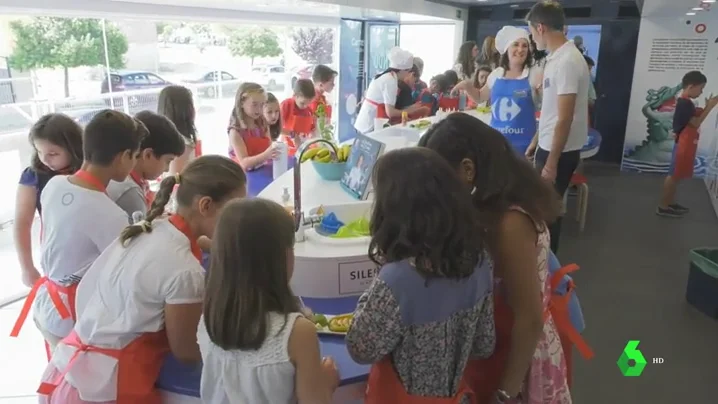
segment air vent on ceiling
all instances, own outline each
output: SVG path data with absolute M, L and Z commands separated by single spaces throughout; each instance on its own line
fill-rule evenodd
M 476 18 L 479 20 L 490 20 L 491 18 L 492 12 L 492 8 L 478 7 L 476 9 L 475 7 L 476 13 Z

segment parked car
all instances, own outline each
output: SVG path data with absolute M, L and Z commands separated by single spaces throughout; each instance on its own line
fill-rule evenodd
M 235 94 L 240 84 L 239 79 L 233 75 L 225 71 L 209 71 L 211 72 L 205 73 L 194 79 L 185 80 L 186 83 L 193 84 L 198 87 L 196 91 L 198 96 L 204 96 L 210 98 L 215 98 L 219 93 L 220 85 L 221 87 L 223 97 L 233 97 Z M 214 85 L 209 84 L 214 82 Z
M 290 81 L 289 79 L 291 88 L 295 88 L 294 87 L 298 79 L 311 79 L 312 74 L 314 69 L 316 65 L 311 64 L 309 65 L 302 65 L 295 68 L 291 70 Z
M 278 65 L 257 65 L 252 68 L 251 75 L 252 81 L 263 86 L 270 91 L 280 89 L 284 87 L 285 74 L 285 70 L 284 66 Z
M 126 70 L 122 71 L 115 71 L 110 73 L 109 86 L 107 77 L 101 82 L 101 93 L 105 94 L 110 92 L 110 87 L 113 93 L 118 93 L 128 91 L 132 91 L 155 88 L 160 89 L 172 84 L 168 81 L 153 73 L 145 71 L 133 71 Z M 155 109 L 157 104 L 158 94 L 146 94 L 144 95 L 133 95 L 128 97 L 128 102 L 131 114 L 132 113 L 145 109 Z M 115 107 L 123 105 L 123 97 L 112 97 Z M 105 103 L 110 104 L 109 98 Z

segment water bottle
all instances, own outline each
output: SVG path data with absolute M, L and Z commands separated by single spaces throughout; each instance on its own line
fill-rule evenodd
M 466 93 L 462 91 L 462 92 L 459 93 L 459 111 L 463 111 L 466 109 L 467 101 L 467 97 Z
M 277 180 L 276 179 L 283 174 L 288 170 L 288 149 L 287 145 L 280 141 L 275 141 L 273 146 L 276 152 L 276 155 L 273 160 L 273 179 Z

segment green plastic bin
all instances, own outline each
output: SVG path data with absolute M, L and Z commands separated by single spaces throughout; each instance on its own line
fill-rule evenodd
M 709 316 L 718 319 L 718 248 L 698 248 L 690 251 L 689 259 L 690 257 L 689 273 L 686 294 L 686 300 L 700 311 Z

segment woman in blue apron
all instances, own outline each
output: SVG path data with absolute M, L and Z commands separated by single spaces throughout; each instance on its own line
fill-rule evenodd
M 537 129 L 536 120 L 536 107 L 539 87 L 542 79 L 542 72 L 540 68 L 533 65 L 529 41 L 529 33 L 524 29 L 511 26 L 504 26 L 498 33 L 495 40 L 496 48 L 501 54 L 499 66 L 490 74 L 484 87 L 479 90 L 475 89 L 471 83 L 462 82 L 459 89 L 466 91 L 470 98 L 477 103 L 489 100 L 491 107 L 491 113 L 482 118 L 506 137 L 518 153 L 523 156 L 530 143 Z

